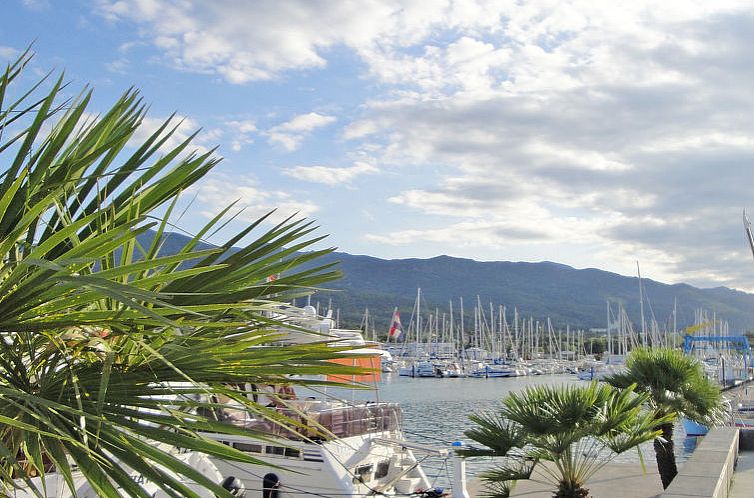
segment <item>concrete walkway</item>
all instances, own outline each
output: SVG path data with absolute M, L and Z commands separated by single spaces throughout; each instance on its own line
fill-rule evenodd
M 754 493 L 754 452 L 746 451 L 741 451 L 738 455 L 738 459 L 736 469 L 733 475 L 733 481 L 730 493 L 728 498 L 751 498 Z
M 586 486 L 590 493 L 590 497 L 599 498 L 654 498 L 660 495 L 663 491 L 660 479 L 653 461 L 646 463 L 646 474 L 639 464 L 622 464 L 614 463 L 606 465 L 589 480 Z M 518 498 L 551 498 L 556 485 L 548 481 L 544 474 L 535 470 L 532 479 L 518 482 L 511 496 Z M 471 498 L 484 496 L 484 491 L 480 482 L 474 481 L 468 485 Z

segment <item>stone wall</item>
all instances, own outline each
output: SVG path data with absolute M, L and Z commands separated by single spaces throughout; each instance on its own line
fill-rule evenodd
M 721 427 L 711 429 L 694 451 L 690 458 L 680 469 L 678 474 L 670 485 L 660 497 L 664 498 L 689 498 L 694 497 L 727 498 L 731 484 L 738 454 L 739 446 L 739 429 L 732 427 Z M 746 444 L 754 444 L 754 435 L 746 435 Z

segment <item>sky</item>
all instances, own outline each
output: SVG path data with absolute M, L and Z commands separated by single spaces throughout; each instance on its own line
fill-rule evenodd
M 345 252 L 385 258 L 426 258 L 444 254 L 484 261 L 549 261 L 636 276 L 638 261 L 643 276 L 664 282 L 754 290 L 754 262 L 743 231 L 742 209 L 754 210 L 754 2 L 690 2 L 507 1 L 127 0 L 3 0 L 0 28 L 0 64 L 11 60 L 33 42 L 35 72 L 64 71 L 73 89 L 91 83 L 95 93 L 92 112 L 104 111 L 128 87 L 138 87 L 151 110 L 140 131 L 145 137 L 173 112 L 183 119 L 178 138 L 202 128 L 195 145 L 202 150 L 217 146 L 223 161 L 195 187 L 191 214 L 180 221 L 182 229 L 193 231 L 233 200 L 246 208 L 233 225 L 235 229 L 275 207 L 279 218 L 295 213 L 316 220 L 328 244 Z

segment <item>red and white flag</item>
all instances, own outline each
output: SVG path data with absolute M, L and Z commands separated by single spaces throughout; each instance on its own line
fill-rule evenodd
M 403 331 L 399 313 L 396 308 L 393 314 L 388 336 L 397 340 L 399 338 Z

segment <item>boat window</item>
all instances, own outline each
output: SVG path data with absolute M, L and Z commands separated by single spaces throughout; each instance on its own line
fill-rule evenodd
M 293 448 L 285 448 L 284 454 L 288 457 L 299 458 L 301 453 L 299 449 Z
M 269 454 L 275 455 L 279 455 L 283 456 L 285 453 L 285 448 L 283 447 L 270 446 L 266 446 L 266 453 Z
M 234 447 L 239 450 L 244 452 L 255 453 L 262 453 L 262 445 L 257 444 L 237 443 L 239 442 L 233 444 Z
M 379 462 L 378 462 L 374 476 L 375 479 L 378 479 L 384 477 L 388 474 L 390 464 L 390 460 L 384 460 Z
M 375 466 L 371 464 L 372 463 L 365 465 L 359 465 L 356 469 L 356 475 L 364 476 L 368 474 L 371 474 L 374 467 Z

